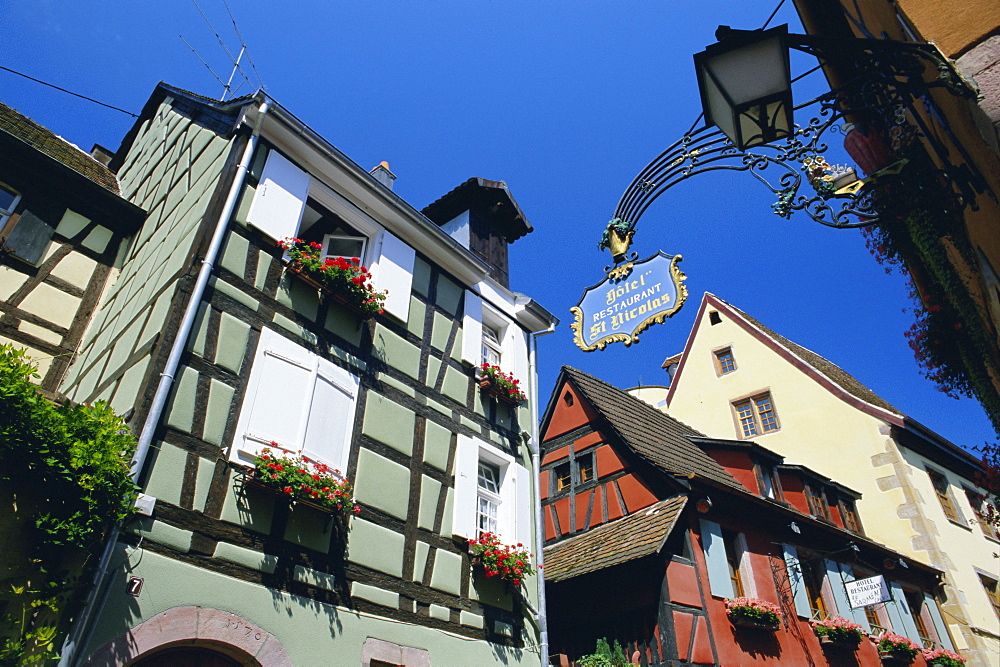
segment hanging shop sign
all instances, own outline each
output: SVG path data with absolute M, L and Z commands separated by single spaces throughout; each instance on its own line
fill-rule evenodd
M 584 351 L 603 350 L 610 342 L 624 342 L 627 347 L 639 341 L 638 335 L 654 323 L 662 323 L 680 309 L 687 297 L 687 288 L 682 284 L 686 277 L 677 265 L 683 258 L 679 255 L 668 255 L 660 251 L 650 257 L 609 269 L 606 278 L 599 283 L 585 290 L 579 303 L 569 310 L 576 318 L 571 325 L 576 345 Z
M 883 576 L 880 575 L 844 583 L 851 607 L 855 609 L 893 600 Z

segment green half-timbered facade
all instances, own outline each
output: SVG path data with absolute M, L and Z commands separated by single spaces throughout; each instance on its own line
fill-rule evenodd
M 96 603 L 84 621 L 82 654 L 93 664 L 135 664 L 202 653 L 228 656 L 242 664 L 539 664 L 535 577 L 515 586 L 487 578 L 471 567 L 467 542 L 487 530 L 534 550 L 536 399 L 533 338 L 557 323 L 542 306 L 508 288 L 507 245 L 532 230 L 504 183 L 471 178 L 420 213 L 394 193 L 387 164 L 366 172 L 264 94 L 219 103 L 160 83 L 113 160 L 124 197 L 148 212 L 61 388 L 74 401 L 108 400 L 150 444 L 141 465 L 142 513 L 123 530 Z M 328 512 L 255 486 L 246 472 L 263 447 L 329 465 L 353 482 L 360 512 L 344 522 Z M 381 313 L 368 318 L 294 271 L 279 241 L 294 237 L 318 244 L 329 258 L 353 254 L 370 270 L 376 291 L 388 293 Z M 475 375 L 484 358 L 519 379 L 528 399 L 518 404 L 480 389 Z

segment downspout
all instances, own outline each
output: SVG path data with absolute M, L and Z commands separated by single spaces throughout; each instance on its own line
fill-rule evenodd
M 209 245 L 204 257 L 187 305 L 143 426 L 130 467 L 130 476 L 136 484 L 141 477 L 152 441 L 166 405 L 177 369 L 184 351 L 221 247 L 253 157 L 264 118 L 270 108 L 270 102 L 266 97 L 260 104 L 255 126 L 245 148 Z M 108 564 L 115 550 L 120 530 L 116 525 L 110 532 L 100 559 L 92 586 L 79 618 L 63 646 L 59 667 L 73 667 L 83 660 L 77 657 L 80 649 L 88 644 L 92 635 L 94 622 L 104 607 L 111 587 L 106 589 L 98 604 L 97 598 L 109 573 Z
M 540 457 L 538 411 L 539 392 L 537 374 L 537 337 L 553 333 L 557 322 L 551 322 L 548 329 L 529 333 L 529 377 L 531 401 L 531 434 L 528 444 L 533 463 L 533 507 L 535 514 L 535 537 L 536 549 L 538 609 L 535 613 L 539 629 L 539 641 L 540 663 L 543 667 L 549 666 L 549 651 L 544 574 L 544 525 L 541 502 L 540 477 Z

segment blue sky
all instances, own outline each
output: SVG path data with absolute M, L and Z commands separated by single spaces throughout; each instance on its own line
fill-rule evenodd
M 550 391 L 561 363 L 575 366 L 620 386 L 663 383 L 662 359 L 682 349 L 702 293 L 709 291 L 734 304 L 779 333 L 837 363 L 900 410 L 966 448 L 995 438 L 977 402 L 948 398 L 920 375 L 902 333 L 914 322 L 906 287 L 899 275 L 887 275 L 866 250 L 859 232 L 824 228 L 799 214 L 786 221 L 771 213 L 772 194 L 745 173 L 713 173 L 689 180 L 662 196 L 641 219 L 633 248 L 644 258 L 658 250 L 682 256 L 691 301 L 671 321 L 649 329 L 631 349 L 617 344 L 603 352 L 583 353 L 572 344 L 569 310 L 586 288 L 601 279 L 609 257 L 595 248 L 601 232 L 633 175 L 690 127 L 700 110 L 692 56 L 712 42 L 719 23 L 747 29 L 761 27 L 778 1 L 705 0 L 701 2 L 518 0 L 483 2 L 441 0 L 419 3 L 391 0 L 275 3 L 252 0 L 228 0 L 268 93 L 365 168 L 387 159 L 397 177 L 395 191 L 420 209 L 471 176 L 505 181 L 536 230 L 511 248 L 512 288 L 530 294 L 563 321 L 556 334 L 540 339 L 540 376 L 543 392 Z M 198 56 L 225 81 L 232 67 L 212 31 L 191 0 L 133 1 L 9 0 L 4 11 L 0 65 L 137 113 L 159 80 L 216 98 L 223 89 Z M 88 151 L 95 142 L 115 150 L 132 123 L 131 118 L 0 70 L 0 99 Z M 198 0 L 213 26 L 234 55 L 240 46 L 222 0 Z M 773 20 L 801 33 L 790 2 Z M 819 93 L 817 80 L 803 88 Z M 236 94 L 253 92 L 245 82 Z

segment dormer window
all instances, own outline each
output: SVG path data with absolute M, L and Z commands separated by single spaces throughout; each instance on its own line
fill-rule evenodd
M 839 507 L 841 515 L 843 519 L 844 527 L 848 530 L 857 534 L 864 534 L 858 516 L 854 500 L 841 498 L 839 502 Z
M 321 243 L 323 258 L 358 258 L 364 263 L 368 237 L 355 229 L 310 197 L 304 210 L 299 235 L 304 240 Z
M 822 488 L 814 482 L 807 482 L 805 485 L 805 493 L 810 514 L 815 517 L 829 521 L 830 517 L 827 501 Z
M 775 466 L 769 463 L 759 461 L 755 463 L 755 471 L 761 495 L 766 498 L 772 499 L 780 502 L 784 500 L 779 477 Z
M 5 185 L 0 182 L 0 225 L 4 224 L 13 212 L 20 199 L 20 194 L 14 190 Z

